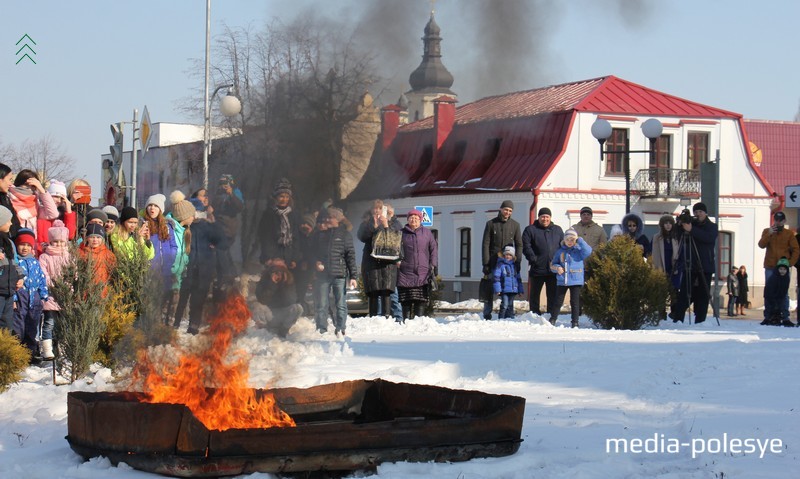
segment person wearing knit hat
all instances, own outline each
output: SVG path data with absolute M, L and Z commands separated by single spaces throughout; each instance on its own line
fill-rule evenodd
M 277 197 L 282 194 L 286 194 L 292 197 L 292 186 L 288 179 L 284 178 L 280 178 L 277 182 L 273 190 L 272 196 Z
M 176 190 L 170 194 L 170 200 L 172 204 L 171 211 L 171 216 L 177 221 L 182 224 L 186 221 L 194 218 L 196 211 L 195 206 L 189 201 L 185 199 L 185 195 L 180 191 Z
M 105 239 L 106 237 L 106 232 L 103 226 L 96 223 L 88 223 L 86 229 L 86 234 L 87 238 L 91 236 L 99 236 Z
M 119 212 L 116 207 L 115 207 L 111 205 L 107 205 L 102 208 L 102 211 L 106 213 L 108 219 L 116 223 L 119 219 Z
M 773 221 L 771 226 L 764 229 L 758 242 L 759 249 L 766 249 L 763 262 L 765 277 L 765 281 L 769 282 L 770 278 L 775 274 L 778 263 L 781 258 L 786 258 L 790 265 L 796 265 L 800 256 L 800 246 L 798 243 L 798 238 L 792 230 L 786 227 L 786 215 L 781 211 L 777 211 L 773 213 Z M 789 306 L 789 298 L 787 294 L 783 299 L 781 310 L 788 318 Z M 764 320 L 770 319 L 765 309 Z
M 603 227 L 593 221 L 593 211 L 591 207 L 587 206 L 583 206 L 580 210 L 580 221 L 571 226 L 585 242 L 594 250 L 608 241 L 608 237 Z M 590 271 L 587 267 L 585 274 L 586 282 L 590 277 Z
M 498 319 L 511 319 L 515 317 L 514 304 L 514 297 L 525 290 L 518 270 L 515 265 L 516 261 L 516 252 L 513 246 L 508 245 L 504 247 L 502 252 L 496 263 L 493 273 L 493 290 L 494 294 L 500 296 L 501 302 L 498 314 Z
M 554 324 L 563 304 L 567 291 L 570 295 L 571 317 L 571 326 L 576 329 L 579 325 L 579 319 L 581 306 L 580 301 L 581 290 L 585 282 L 584 271 L 584 260 L 591 254 L 592 249 L 578 234 L 574 229 L 570 228 L 564 234 L 564 238 L 561 245 L 555 253 L 551 262 L 551 269 L 557 276 L 557 288 L 556 303 L 552 309 L 555 315 L 550 322 Z
M 120 211 L 120 217 L 119 222 L 113 232 L 108 238 L 113 254 L 119 255 L 124 254 L 128 257 L 133 257 L 137 247 L 144 249 L 145 256 L 148 260 L 152 260 L 155 255 L 154 247 L 150 239 L 150 231 L 147 223 L 141 223 L 137 212 L 133 207 L 127 206 Z
M 7 207 L 0 205 L 0 226 L 6 225 L 8 223 L 12 222 L 13 213 Z
M 407 218 L 413 216 L 417 216 L 420 220 L 421 221 L 423 217 L 423 213 L 420 211 L 416 209 L 411 209 L 407 214 Z
M 65 199 L 67 198 L 67 190 L 66 186 L 63 182 L 56 180 L 51 180 L 48 189 L 48 193 L 53 197 L 59 197 Z
M 166 211 L 165 205 L 166 201 L 165 195 L 158 193 L 160 194 L 155 194 L 150 196 L 145 203 L 145 207 L 150 206 L 148 205 L 153 205 L 157 206 L 160 210 L 162 214 Z
M 684 274 L 684 279 L 678 291 L 675 307 L 671 308 L 669 315 L 673 322 L 684 321 L 686 312 L 691 302 L 695 317 L 695 323 L 701 323 L 705 321 L 711 297 L 711 279 L 716 269 L 715 251 L 718 235 L 718 225 L 709 219 L 706 206 L 702 203 L 696 203 L 693 208 L 695 216 L 690 222 L 681 222 L 680 227 L 685 234 L 684 238 L 691 239 L 688 243 L 694 252 L 691 270 L 691 274 Z
M 266 209 L 263 214 L 259 226 L 259 237 L 261 244 L 260 262 L 265 265 L 269 260 L 282 259 L 292 272 L 297 266 L 297 262 L 300 257 L 300 251 L 301 245 L 296 241 L 300 234 L 299 226 L 302 221 L 298 212 L 293 210 L 291 184 L 286 178 L 280 178 L 275 185 L 272 194 L 273 199 L 271 207 Z M 321 209 L 317 219 L 317 223 L 328 215 L 327 209 Z
M 522 239 L 523 245 L 523 253 L 530 265 L 529 276 L 530 293 L 529 297 L 530 311 L 536 314 L 542 314 L 540 307 L 541 289 L 545 287 L 550 322 L 554 325 L 559 313 L 555 308 L 557 289 L 557 281 L 556 274 L 550 268 L 550 263 L 555 252 L 559 247 L 564 235 L 562 228 L 552 221 L 552 211 L 546 207 L 541 207 L 538 212 L 538 218 L 524 230 Z
M 48 242 L 51 244 L 57 242 L 64 242 L 66 243 L 69 239 L 69 231 L 68 229 L 61 220 L 55 220 L 52 225 L 48 230 L 47 236 Z
M 91 223 L 95 223 L 104 226 L 108 220 L 108 216 L 103 210 L 98 208 L 91 209 L 86 215 L 86 222 L 87 224 Z
M 119 223 L 122 224 L 129 220 L 133 218 L 138 218 L 138 214 L 135 208 L 129 206 L 125 206 L 120 212 Z
M 47 278 L 51 281 L 55 278 L 59 278 L 65 265 L 70 262 L 70 249 L 68 245 L 70 231 L 61 220 L 57 219 L 52 222 L 52 226 L 47 231 L 47 245 L 39 255 L 38 260 Z M 43 303 L 43 316 L 40 347 L 43 359 L 50 360 L 54 359 L 53 348 L 53 329 L 60 316 L 60 306 L 52 299 Z
M 43 302 L 47 301 L 49 297 L 46 278 L 39 262 L 35 256 L 35 250 L 36 240 L 34 231 L 26 228 L 21 228 L 17 233 L 15 240 L 17 247 L 17 264 L 20 270 L 20 275 L 25 277 L 24 283 L 16 292 L 16 309 L 14 313 L 15 331 L 21 343 L 29 349 L 35 357 L 39 355 L 39 333 L 42 314 Z
M 514 203 L 510 200 L 504 200 L 501 204 L 497 216 L 487 221 L 484 228 L 482 240 L 482 253 L 481 257 L 483 277 L 480 283 L 479 298 L 483 305 L 483 319 L 488 320 L 492 319 L 492 311 L 495 299 L 492 278 L 491 278 L 504 247 L 510 246 L 515 249 L 515 255 L 514 268 L 518 275 L 521 270 L 521 254 L 523 246 L 522 239 L 522 230 L 520 224 L 512 218 Z

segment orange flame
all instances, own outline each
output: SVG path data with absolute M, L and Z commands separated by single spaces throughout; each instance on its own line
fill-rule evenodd
M 294 427 L 296 422 L 278 407 L 271 393 L 258 394 L 248 386 L 248 357 L 240 350 L 233 361 L 226 360 L 233 340 L 245 331 L 250 315 L 244 298 L 232 293 L 211 322 L 208 331 L 203 333 L 211 339 L 203 349 L 196 353 L 180 351 L 179 363 L 175 365 L 158 364 L 144 352 L 140 353 L 139 360 L 134 376 L 142 381 L 142 389 L 149 397 L 143 402 L 185 404 L 207 428 L 214 430 L 224 430 L 236 428 Z

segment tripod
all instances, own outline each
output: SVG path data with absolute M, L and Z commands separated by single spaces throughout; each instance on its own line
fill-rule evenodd
M 711 297 L 709 286 L 705 273 L 701 263 L 698 250 L 693 238 L 689 232 L 684 231 L 679 244 L 679 251 L 684 255 L 684 276 L 682 282 L 682 287 L 685 292 L 681 294 L 679 301 L 683 302 L 685 296 L 686 308 L 692 302 L 693 292 L 693 272 L 695 268 L 702 286 L 703 292 L 706 296 L 711 304 L 713 313 L 718 325 L 720 326 L 718 310 Z M 697 313 L 695 310 L 695 317 Z

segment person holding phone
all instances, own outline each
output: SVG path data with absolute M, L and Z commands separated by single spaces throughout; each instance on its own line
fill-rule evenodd
M 59 218 L 59 212 L 53 199 L 47 192 L 40 181 L 37 173 L 29 169 L 24 169 L 18 172 L 14 180 L 14 186 L 10 188 L 9 195 L 21 227 L 30 229 L 34 234 L 34 239 L 36 243 L 37 227 L 37 219 L 42 218 L 49 221 Z M 33 249 L 37 249 L 35 244 Z
M 786 217 L 783 211 L 778 211 L 773 214 L 773 222 L 771 226 L 763 230 L 758 244 L 759 248 L 766 250 L 764 260 L 765 280 L 767 283 L 775 272 L 778 261 L 782 258 L 787 258 L 790 265 L 795 265 L 800 257 L 800 247 L 794 232 L 785 227 L 786 223 Z M 788 293 L 784 299 L 782 309 L 785 313 L 785 317 L 788 317 L 789 300 Z M 766 308 L 764 314 L 764 320 L 768 319 Z
M 125 254 L 129 259 L 134 253 L 136 247 L 142 247 L 148 260 L 152 260 L 155 255 L 155 251 L 150 239 L 151 234 L 147 224 L 138 215 L 134 208 L 127 206 L 120 213 L 120 220 L 111 236 L 111 242 L 113 246 L 113 253 L 119 257 Z

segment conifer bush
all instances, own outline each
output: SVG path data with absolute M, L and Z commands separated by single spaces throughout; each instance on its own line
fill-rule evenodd
M 71 383 L 85 375 L 92 364 L 105 328 L 102 316 L 107 299 L 104 294 L 105 284 L 96 281 L 94 276 L 94 261 L 90 258 L 82 258 L 77 249 L 73 247 L 70 261 L 63 266 L 61 276 L 54 279 L 50 292 L 61 308 L 61 314 L 54 327 L 54 338 L 58 348 L 58 356 L 62 359 L 58 363 L 58 368 L 63 376 L 68 369 Z
M 596 249 L 586 262 L 591 270 L 591 277 L 582 291 L 581 298 L 584 313 L 598 326 L 607 329 L 639 330 L 645 325 L 657 325 L 662 318 L 663 305 L 667 303 L 670 287 L 667 277 L 663 272 L 654 269 L 644 261 L 640 248 L 628 235 L 620 235 Z
M 4 392 L 13 384 L 21 380 L 24 372 L 30 363 L 31 356 L 29 350 L 21 344 L 18 338 L 12 335 L 10 331 L 0 327 L 0 392 Z

